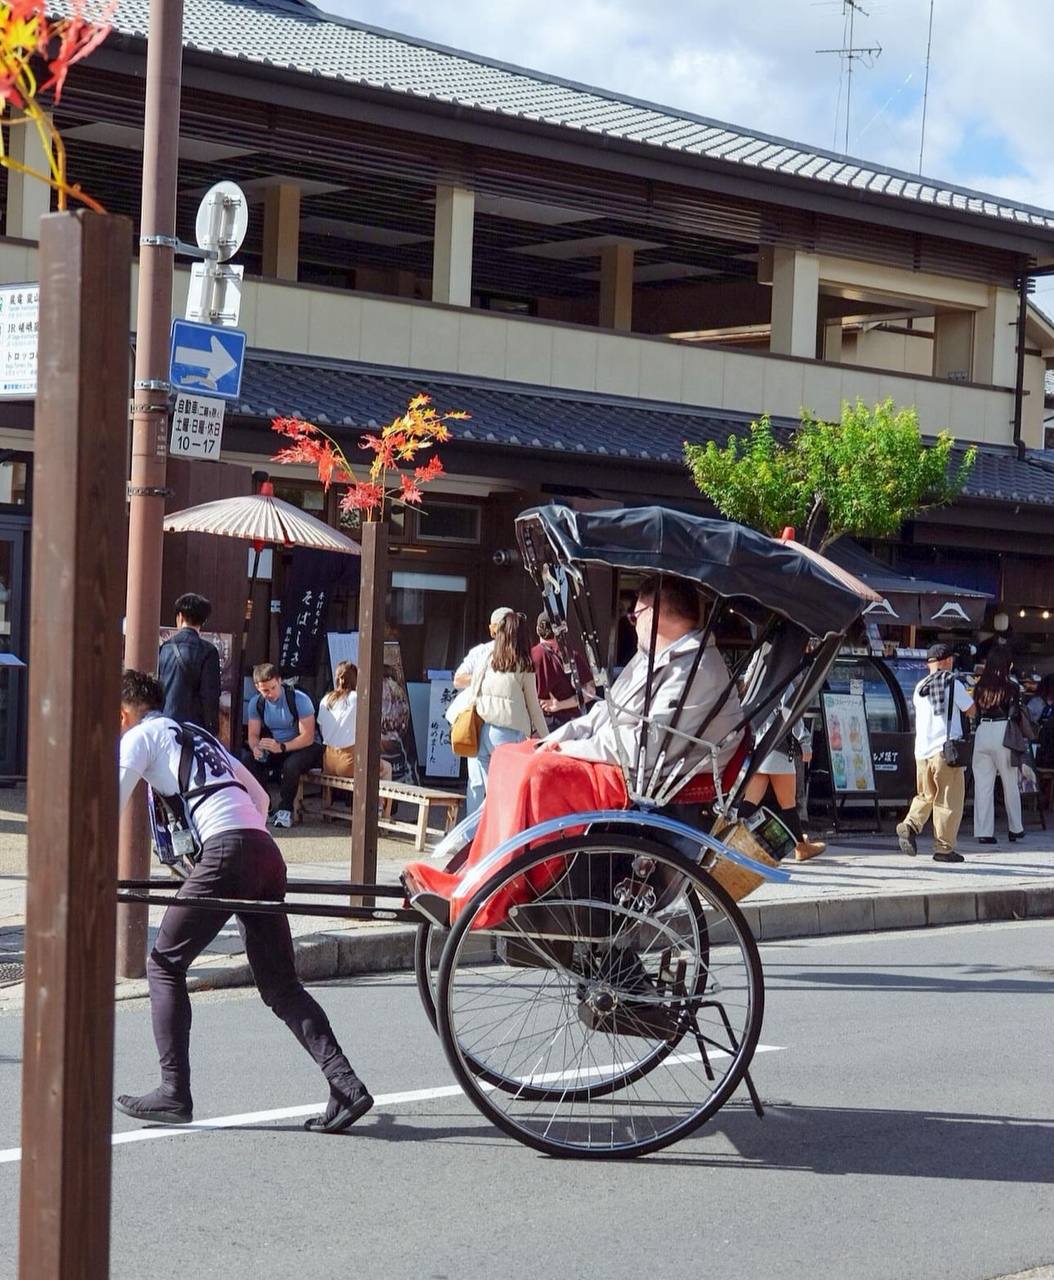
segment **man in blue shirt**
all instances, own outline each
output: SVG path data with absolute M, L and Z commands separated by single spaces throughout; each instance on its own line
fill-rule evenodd
M 280 790 L 278 806 L 271 819 L 274 828 L 288 828 L 292 826 L 295 799 L 301 777 L 305 772 L 321 765 L 323 748 L 318 739 L 314 706 L 307 694 L 283 685 L 279 670 L 271 663 L 254 666 L 253 679 L 258 695 L 249 702 L 248 731 L 248 748 L 243 758 L 255 778 L 265 787 L 277 780 Z

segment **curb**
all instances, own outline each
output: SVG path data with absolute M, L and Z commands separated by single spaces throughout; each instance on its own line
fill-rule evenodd
M 1054 917 L 1054 886 L 1035 885 L 1019 889 L 991 889 L 844 897 L 743 905 L 743 912 L 758 942 L 1016 920 Z M 306 935 L 294 941 L 298 975 L 307 982 L 359 975 L 410 971 L 413 967 L 415 926 L 382 926 L 370 929 Z M 252 986 L 251 970 L 243 957 L 210 957 L 199 973 L 192 970 L 187 983 L 192 992 Z M 145 981 L 123 981 L 117 985 L 116 999 L 139 999 L 147 994 Z

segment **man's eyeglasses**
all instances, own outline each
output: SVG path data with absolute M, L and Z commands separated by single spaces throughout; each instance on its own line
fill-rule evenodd
M 653 604 L 647 604 L 636 609 L 626 614 L 627 619 L 631 625 L 635 626 L 638 619 L 653 608 Z

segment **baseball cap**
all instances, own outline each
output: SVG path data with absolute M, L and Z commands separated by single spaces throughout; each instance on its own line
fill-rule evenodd
M 927 661 L 941 661 L 954 656 L 954 650 L 950 645 L 942 642 L 938 642 L 930 646 L 927 652 L 926 657 Z
M 490 626 L 498 626 L 504 618 L 515 611 L 511 608 L 504 605 L 494 609 L 490 617 Z

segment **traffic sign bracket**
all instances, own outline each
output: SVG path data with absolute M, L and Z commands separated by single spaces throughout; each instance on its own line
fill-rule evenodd
M 142 235 L 139 239 L 139 245 L 146 247 L 171 247 L 176 252 L 182 255 L 208 260 L 219 261 L 219 250 L 202 248 L 188 243 L 175 236 L 155 235 Z

